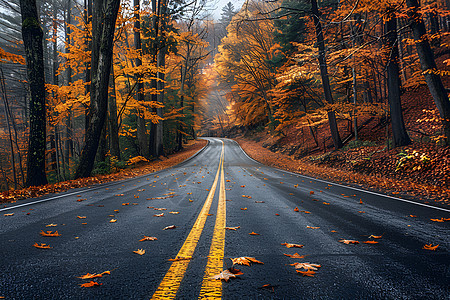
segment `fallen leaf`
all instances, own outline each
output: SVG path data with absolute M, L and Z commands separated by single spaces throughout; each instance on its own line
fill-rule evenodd
M 264 264 L 264 263 L 258 260 L 253 257 L 239 257 L 237 258 L 230 258 L 233 264 L 243 265 L 250 266 L 250 263 L 253 263 Z
M 299 211 L 298 207 L 295 207 L 294 210 L 294 212 L 299 212 Z
M 359 241 L 353 240 L 341 239 L 343 240 L 339 240 L 339 242 L 341 242 L 345 244 L 359 244 Z
M 281 216 L 277 213 L 274 215 L 279 216 Z
M 79 285 L 82 287 L 89 287 L 98 286 L 102 285 L 102 283 L 98 283 L 93 281 L 90 281 L 90 282 L 82 284 Z
M 265 284 L 258 288 L 259 289 L 272 289 L 270 290 L 274 291 L 274 288 L 278 287 L 277 285 Z
M 294 266 L 295 266 L 295 269 L 315 270 L 319 270 L 316 268 L 320 268 L 322 266 L 318 264 L 305 263 L 301 263 L 297 262 L 289 265 Z
M 117 222 L 117 219 L 112 219 L 108 222 L 110 223 L 114 223 Z
M 324 202 L 322 203 L 325 205 L 330 205 L 330 203 Z
M 246 187 L 244 186 L 246 185 L 241 185 L 242 188 Z
M 206 216 L 213 216 L 215 214 L 211 214 L 210 213 L 206 214 Z
M 79 277 L 76 278 L 85 279 L 90 279 L 97 278 L 101 277 L 106 274 L 110 274 L 110 271 L 105 271 L 101 273 L 96 274 L 98 273 L 96 273 L 92 274 L 88 273 Z
M 77 216 L 78 219 L 86 219 L 86 216 Z
M 319 227 L 305 226 L 307 227 L 305 228 L 314 229 L 318 229 L 321 227 Z
M 294 255 L 288 254 L 283 253 L 284 255 L 292 258 L 303 258 L 307 256 L 305 255 L 301 255 L 297 253 L 292 254 Z
M 235 227 L 225 227 L 226 230 L 234 230 L 235 231 L 241 227 L 239 226 Z
M 316 272 L 312 270 L 303 271 L 297 270 L 296 271 L 296 272 L 302 274 L 303 276 L 314 277 L 314 274 L 316 274 Z
M 249 235 L 261 235 L 259 234 L 254 232 L 250 232 L 252 233 L 249 233 Z
M 422 249 L 426 250 L 430 250 L 435 251 L 439 245 L 439 244 L 434 246 L 431 244 L 425 244 Z
M 155 210 L 160 211 L 164 211 L 168 209 L 166 208 L 152 208 Z
M 54 233 L 51 231 L 47 231 L 45 232 L 41 230 L 40 235 L 44 236 L 45 237 L 55 237 L 60 236 L 62 235 L 57 232 L 59 231 L 55 231 Z
M 255 201 L 255 203 L 265 203 L 265 201 Z
M 383 235 L 379 236 L 370 235 L 369 238 L 379 239 L 382 238 Z
M 130 204 L 128 203 L 122 203 L 122 206 L 126 206 Z
M 177 227 L 175 225 L 171 225 L 169 226 L 168 226 L 164 228 L 163 229 L 163 230 L 174 229 Z
M 143 249 L 139 249 L 135 251 L 132 252 L 140 255 L 141 255 L 145 254 L 145 250 Z
M 144 241 L 153 241 L 158 239 L 155 237 L 144 236 L 143 238 L 138 241 L 142 241 L 140 242 Z
M 55 227 L 58 225 L 56 224 L 52 224 L 54 223 L 46 225 L 44 226 L 49 227 Z
M 171 214 L 179 214 L 179 212 L 173 211 L 168 212 Z
M 313 195 L 314 193 L 314 191 L 310 191 L 310 195 Z
M 281 243 L 281 245 L 284 245 L 288 248 L 301 248 L 305 246 L 303 245 L 297 244 L 287 243 Z
M 161 214 L 155 214 L 152 216 L 157 217 L 163 217 L 164 215 L 164 213 L 159 213 Z
M 360 198 L 359 204 L 364 204 L 362 200 Z
M 365 213 L 365 211 L 358 211 L 358 213 Z
M 409 217 L 416 218 L 418 216 L 414 215 L 409 215 Z
M 310 212 L 309 211 L 305 211 L 301 210 L 303 211 L 299 211 L 302 212 L 306 214 L 310 214 Z
M 50 249 L 53 248 L 48 245 L 44 243 L 38 244 L 39 243 L 35 243 L 33 246 L 37 248 L 44 249 Z
M 241 208 L 241 210 L 247 210 L 246 206 L 245 208 Z
M 4 214 L 4 216 L 12 216 L 15 214 L 13 213 L 8 213 Z
M 116 194 L 113 196 L 124 196 L 124 194 Z
M 331 232 L 336 233 L 338 232 L 335 230 L 331 230 Z
M 193 258 L 191 257 L 177 257 L 173 259 L 168 259 L 168 261 L 181 261 L 190 260 Z
M 431 221 L 438 222 L 444 222 L 444 219 L 442 218 L 440 219 L 430 219 Z
M 236 278 L 237 275 L 243 275 L 243 273 L 239 271 L 240 272 L 233 272 L 227 269 L 228 270 L 224 270 L 220 273 L 214 276 L 210 277 L 210 279 L 223 280 L 227 281 L 226 282 L 231 278 Z M 236 268 L 235 270 L 237 270 Z
M 380 242 L 376 241 L 368 240 L 370 241 L 362 241 L 362 243 L 369 244 L 376 244 Z

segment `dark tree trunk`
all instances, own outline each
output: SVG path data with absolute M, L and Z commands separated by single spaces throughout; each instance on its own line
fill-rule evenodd
M 388 12 L 388 19 L 385 23 L 386 41 L 388 48 L 387 82 L 388 94 L 388 99 L 390 110 L 394 147 L 409 145 L 411 142 L 404 123 L 400 97 L 400 83 L 401 85 L 399 74 L 399 53 L 397 39 L 397 20 L 393 12 Z
M 329 78 L 327 69 L 325 45 L 324 40 L 322 28 L 319 18 L 320 14 L 317 4 L 317 0 L 310 0 L 311 2 L 312 16 L 314 21 L 316 34 L 317 44 L 319 50 L 318 57 L 319 64 L 322 83 L 324 91 L 325 99 L 328 103 L 333 104 L 333 100 Z M 328 111 L 328 117 L 330 128 L 332 138 L 335 149 L 342 148 L 343 145 L 339 133 L 336 120 L 335 111 Z
M 149 157 L 148 142 L 148 138 L 146 126 L 145 111 L 138 111 L 137 118 L 137 135 L 139 150 L 139 154 L 145 157 Z M 135 49 L 141 53 L 142 49 L 141 43 L 140 28 L 141 28 L 140 21 L 140 0 L 133 0 L 134 10 L 134 15 L 135 19 L 134 26 L 134 45 Z M 144 87 L 141 74 L 136 74 L 137 87 L 137 91 L 136 95 L 138 103 L 142 104 L 144 101 L 144 95 L 143 91 Z M 138 67 L 142 66 L 142 61 L 139 55 L 135 60 L 135 66 Z
M 115 89 L 114 70 L 112 66 L 111 70 L 110 81 L 110 92 L 108 110 L 108 117 L 109 139 L 110 144 L 109 146 L 110 152 L 112 156 L 120 160 L 120 150 L 119 143 L 118 128 L 117 107 Z
M 27 74 L 30 91 L 30 128 L 29 143 L 27 165 L 27 173 L 26 186 L 35 186 L 47 184 L 47 180 L 45 170 L 46 131 L 45 82 L 43 52 L 43 33 L 37 11 L 36 0 L 20 0 L 20 4 L 22 20 L 22 33 L 26 57 L 27 69 Z
M 413 33 L 414 38 L 423 73 L 427 84 L 431 94 L 438 109 L 443 127 L 447 145 L 450 145 L 450 100 L 439 75 L 434 73 L 437 72 L 437 67 L 435 62 L 433 53 L 431 49 L 430 44 L 426 36 L 426 29 L 422 17 L 418 12 L 419 8 L 419 4 L 417 0 L 407 0 L 406 2 L 409 9 L 408 16 Z
M 85 11 L 84 18 L 85 24 L 89 24 L 92 20 L 92 0 L 84 0 L 84 7 Z M 86 63 L 85 81 L 86 83 L 85 92 L 86 96 L 90 91 L 91 79 L 91 66 L 90 62 Z M 86 132 L 89 125 L 89 106 L 85 106 L 85 130 Z M 90 50 L 92 49 L 92 42 L 86 34 L 85 39 L 85 44 L 87 49 Z
M 90 93 L 91 99 L 89 125 L 88 129 L 86 133 L 85 144 L 82 150 L 79 164 L 75 174 L 75 178 L 88 177 L 92 171 L 101 133 L 105 122 L 107 112 L 108 90 L 113 51 L 113 40 L 117 15 L 120 4 L 120 0 L 99 0 L 95 4 L 93 15 L 93 45 L 91 63 L 92 80 Z

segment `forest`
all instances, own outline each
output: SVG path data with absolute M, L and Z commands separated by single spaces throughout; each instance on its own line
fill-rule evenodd
M 450 0 L 329 0 L 273 1 L 248 0 L 239 8 L 230 2 L 222 8 L 219 21 L 211 17 L 214 4 L 203 0 L 153 0 L 149 1 L 79 0 L 0 0 L 0 81 L 1 85 L 0 126 L 0 191 L 4 191 L 115 172 L 132 164 L 154 160 L 182 150 L 186 142 L 201 136 L 233 137 L 264 132 L 277 141 L 289 138 L 294 146 L 289 150 L 298 157 L 369 142 L 374 127 L 388 148 L 405 146 L 419 140 L 443 149 L 450 145 L 450 103 L 449 99 L 450 51 L 449 42 Z M 419 107 L 412 122 L 404 117 L 404 112 L 413 102 Z

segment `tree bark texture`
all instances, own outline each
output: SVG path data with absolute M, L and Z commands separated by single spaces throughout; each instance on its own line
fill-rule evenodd
M 426 36 L 426 29 L 422 17 L 419 13 L 419 4 L 417 0 L 407 0 L 406 2 L 409 9 L 408 15 L 416 46 L 422 70 L 427 84 L 439 112 L 444 131 L 446 145 L 450 145 L 450 100 L 439 75 L 434 73 L 438 70 L 435 62 L 433 53 L 431 49 L 430 44 Z
M 45 170 L 46 131 L 45 81 L 44 76 L 43 43 L 43 33 L 39 19 L 35 0 L 20 0 L 20 5 L 22 20 L 22 34 L 26 56 L 27 70 L 27 76 L 29 84 L 30 94 L 30 129 L 28 154 L 27 163 L 27 173 L 26 186 L 35 186 L 47 184 L 47 180 Z
M 404 123 L 400 97 L 400 87 L 399 54 L 397 39 L 397 20 L 393 11 L 392 13 L 388 13 L 388 18 L 385 22 L 386 43 L 388 47 L 387 72 L 387 77 L 388 99 L 390 110 L 394 147 L 407 145 L 411 143 L 411 141 L 409 137 Z
M 326 53 L 323 33 L 321 24 L 319 19 L 320 13 L 317 4 L 317 0 L 311 0 L 311 8 L 312 16 L 314 21 L 316 34 L 317 44 L 319 50 L 318 57 L 320 72 L 324 91 L 325 99 L 328 103 L 332 104 L 334 103 L 332 95 L 330 83 L 328 73 L 326 59 Z M 341 138 L 340 138 L 336 120 L 335 111 L 328 111 L 328 117 L 330 128 L 332 138 L 335 149 L 342 148 L 343 144 Z
M 107 113 L 108 93 L 109 82 L 113 51 L 113 40 L 117 15 L 120 4 L 120 0 L 99 0 L 94 2 L 93 21 L 93 45 L 91 63 L 92 81 L 90 95 L 91 99 L 89 125 L 86 133 L 85 144 L 82 150 L 80 158 L 80 162 L 75 173 L 75 178 L 87 177 L 91 174 L 102 130 L 105 123 Z
M 110 84 L 110 92 L 108 104 L 108 118 L 109 140 L 110 144 L 109 146 L 111 155 L 115 157 L 120 161 L 120 149 L 119 144 L 118 125 L 117 108 L 116 95 L 115 86 L 114 73 L 114 69 L 115 68 L 111 67 Z

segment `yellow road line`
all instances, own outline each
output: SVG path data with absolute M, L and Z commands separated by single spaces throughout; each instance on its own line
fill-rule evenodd
M 176 258 L 191 258 L 195 249 L 204 227 L 211 204 L 214 196 L 223 162 L 224 148 L 222 144 L 222 152 L 220 157 L 219 166 L 212 186 L 200 213 L 183 245 L 178 253 Z M 176 295 L 189 263 L 189 259 L 186 260 L 174 261 L 151 299 L 173 299 Z
M 223 161 L 222 159 L 221 168 L 221 176 L 219 194 L 218 209 L 217 209 L 215 226 L 209 254 L 202 285 L 200 292 L 199 299 L 221 299 L 222 293 L 222 284 L 221 280 L 214 280 L 209 278 L 220 273 L 223 269 L 223 264 L 225 241 L 226 211 L 226 197 L 223 165 Z

